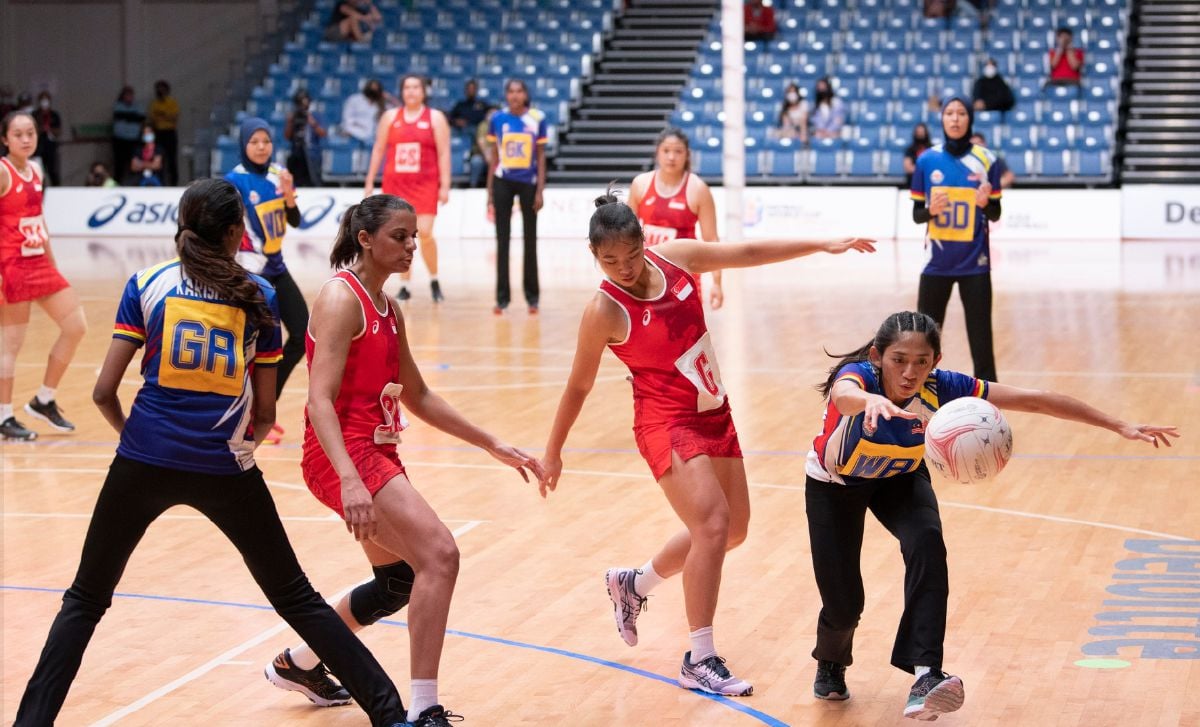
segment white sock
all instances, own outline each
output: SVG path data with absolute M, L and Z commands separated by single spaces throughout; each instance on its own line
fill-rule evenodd
M 644 597 L 648 595 L 650 591 L 666 580 L 653 568 L 653 560 L 650 560 L 642 567 L 641 572 L 635 575 L 634 584 L 634 590 L 639 596 Z
M 300 646 L 290 649 L 289 653 L 292 661 L 299 669 L 307 671 L 315 668 L 320 662 L 320 658 L 316 655 L 314 651 L 305 644 L 301 644 Z
M 918 679 L 922 677 L 926 674 L 931 671 L 931 667 L 927 666 L 915 666 L 914 669 L 915 671 L 915 675 Z
M 55 399 L 56 389 L 42 385 L 39 390 L 36 396 L 38 402 L 44 405 L 50 403 Z
M 691 650 L 690 662 L 693 664 L 698 664 L 705 659 L 716 654 L 713 633 L 713 628 L 709 626 L 690 632 Z
M 0 404 L 0 422 L 2 422 L 13 416 L 13 408 L 11 402 L 6 404 Z
M 411 679 L 411 698 L 407 717 L 410 722 L 415 721 L 423 711 L 438 703 L 437 688 L 437 679 Z

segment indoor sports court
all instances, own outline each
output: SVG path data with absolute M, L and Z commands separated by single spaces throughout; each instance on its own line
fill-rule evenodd
M 927 229 L 913 222 L 894 135 L 908 143 L 906 87 L 917 55 L 935 53 L 927 88 L 941 84 L 948 61 L 1002 54 L 1027 119 L 982 117 L 1019 175 L 989 233 L 995 361 L 999 383 L 1069 394 L 1126 420 L 1176 426 L 1182 436 L 1160 449 L 1079 423 L 1007 410 L 1015 450 L 1002 474 L 970 486 L 934 477 L 950 569 L 944 669 L 963 679 L 966 703 L 938 721 L 952 725 L 1200 725 L 1200 187 L 1183 184 L 1197 121 L 1188 114 L 1165 125 L 1177 166 L 1155 170 L 1137 135 L 1155 131 L 1127 109 L 1140 93 L 1178 97 L 1182 88 L 1134 92 L 1139 73 L 1166 73 L 1137 48 L 1159 2 L 1000 0 L 984 33 L 972 2 L 929 25 L 919 2 L 776 2 L 777 38 L 745 46 L 744 124 L 721 125 L 729 107 L 711 80 L 721 61 L 719 7 L 712 2 L 669 109 L 652 124 L 651 140 L 670 119 L 690 135 L 693 172 L 711 184 L 721 240 L 874 238 L 874 254 L 815 255 L 762 267 L 724 271 L 724 306 L 704 310 L 744 454 L 751 506 L 749 537 L 725 558 L 715 622 L 719 652 L 755 690 L 748 698 L 681 689 L 675 681 L 688 636 L 680 577 L 658 586 L 638 620 L 639 644 L 628 648 L 617 633 L 603 576 L 611 566 L 637 567 L 681 526 L 634 443 L 630 371 L 609 351 L 566 443 L 560 484 L 548 497 L 488 454 L 413 418 L 397 449 L 413 484 L 452 531 L 462 556 L 438 678 L 441 701 L 471 725 L 901 725 L 912 676 L 888 664 L 905 597 L 901 549 L 879 522 L 868 516 L 861 558 L 866 598 L 844 702 L 813 698 L 813 649 L 819 609 L 805 510 L 805 466 L 826 407 L 816 388 L 839 355 L 863 345 L 888 314 L 916 307 Z M 559 64 L 530 86 L 555 125 L 539 228 L 541 295 L 533 313 L 520 297 L 521 252 L 512 254 L 513 305 L 495 315 L 496 239 L 484 189 L 467 189 L 460 168 L 436 223 L 443 302 L 431 301 L 428 269 L 414 262 L 411 299 L 397 305 L 424 380 L 471 421 L 541 458 L 572 363 L 581 317 L 604 276 L 588 247 L 588 220 L 613 171 L 583 160 L 597 119 L 619 128 L 620 114 L 579 114 L 603 53 L 578 67 L 564 60 L 562 104 L 548 102 Z M 0 708 L 9 725 L 71 577 L 118 438 L 91 401 L 123 289 L 132 274 L 173 257 L 182 186 L 87 189 L 69 181 L 45 191 L 45 219 L 57 268 L 81 297 L 89 330 L 56 394 L 74 434 L 29 421 L 37 440 L 0 442 L 2 674 Z M 320 708 L 265 681 L 262 668 L 298 638 L 272 609 L 228 541 L 198 512 L 177 506 L 153 523 L 131 559 L 68 694 L 56 724 L 366 725 L 369 718 L 354 705 Z M 407 54 L 451 54 L 443 13 L 459 12 L 461 41 L 482 59 L 494 43 L 532 39 L 520 60 L 579 57 L 571 32 L 590 28 L 608 53 L 621 29 L 685 14 L 682 3 L 377 2 L 391 31 L 336 55 L 335 66 L 394 49 L 390 85 Z M 318 592 L 332 602 L 371 576 L 346 525 L 307 490 L 300 466 L 308 376 L 298 365 L 277 402 L 282 439 L 254 452 L 298 559 Z M 273 118 L 294 78 L 360 79 L 361 67 L 330 69 L 318 39 L 331 2 L 280 3 L 274 66 L 253 79 L 192 170 L 195 177 L 224 174 L 239 155 L 233 111 Z M 359 199 L 368 151 L 337 138 L 326 145 L 327 185 L 297 192 L 305 226 L 288 231 L 283 254 L 310 308 L 330 273 L 328 256 L 341 214 Z M 843 147 L 778 143 L 754 115 L 777 113 L 779 99 L 760 94 L 818 62 L 832 73 L 842 64 L 850 122 Z M 1021 95 L 1025 55 L 1041 58 L 1059 21 L 1116 71 L 1092 69 L 1080 99 Z M 407 609 L 358 634 L 408 699 Z M 56 328 L 35 305 L 14 374 L 17 409 L 36 390 Z M 940 368 L 971 372 L 963 307 L 956 291 L 945 315 Z M 118 4 L 149 25 L 174 5 L 200 18 L 194 3 L 54 3 L 110 25 Z M 760 56 L 790 38 L 808 45 L 792 74 Z M 915 36 L 888 75 L 885 39 L 900 19 Z M 0 22 L 51 17 L 19 0 L 0 0 Z M 449 106 L 459 92 L 459 74 L 433 84 L 430 106 Z M 1074 121 L 1061 146 L 1046 142 L 1054 112 L 1068 109 Z M 132 365 L 118 388 L 127 411 L 143 380 Z M 653 144 L 643 139 L 639 167 L 618 178 L 620 188 L 653 164 Z M 489 76 L 469 66 L 499 97 L 508 66 Z M 1187 3 L 1160 10 L 1200 27 Z M 502 17 L 513 26 L 490 35 L 474 25 Z M 8 55 L 0 83 L 24 83 Z M 220 4 L 245 21 L 256 3 Z M 314 99 L 333 108 L 334 92 L 324 82 Z M 104 80 L 106 90 L 131 75 L 120 67 Z M 538 48 L 551 34 L 568 36 L 562 47 Z M 513 248 L 522 246 L 520 212 L 513 222 Z M 920 110 L 936 137 L 939 113 Z M 731 138 L 763 139 L 731 151 Z M 874 94 L 882 78 L 896 97 Z

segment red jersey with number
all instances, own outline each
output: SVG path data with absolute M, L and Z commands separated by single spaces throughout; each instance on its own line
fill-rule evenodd
M 401 197 L 413 205 L 417 214 L 436 214 L 439 183 L 439 173 L 436 142 L 433 127 L 431 109 L 423 106 L 421 112 L 412 122 L 406 121 L 404 108 L 397 109 L 394 119 L 388 130 L 382 185 L 382 192 Z
M 325 284 L 344 284 L 354 292 L 359 301 L 365 328 L 352 340 L 347 356 L 341 385 L 334 405 L 341 427 L 342 434 L 348 448 L 353 444 L 365 442 L 386 446 L 393 451 L 400 438 L 400 433 L 408 424 L 400 409 L 399 358 L 400 345 L 396 312 L 388 302 L 384 311 L 377 310 L 370 295 L 353 272 L 343 269 Z M 303 453 L 303 459 L 325 456 L 306 411 Z M 311 372 L 315 341 L 309 330 L 305 341 L 308 366 Z
M 42 208 L 43 182 L 34 164 L 27 164 L 28 178 L 21 176 L 13 164 L 6 158 L 0 158 L 0 163 L 7 169 L 11 182 L 8 190 L 0 199 L 0 259 L 9 260 L 15 258 L 41 256 L 45 254 L 48 237 Z
M 696 228 L 698 216 L 688 205 L 687 196 L 687 187 L 692 174 L 687 173 L 683 185 L 673 196 L 664 197 L 659 194 L 656 186 L 657 174 L 653 173 L 648 189 L 638 206 L 637 215 L 643 226 L 646 247 L 650 247 L 672 239 L 698 239 Z
M 642 426 L 728 410 L 725 391 L 703 313 L 703 309 L 695 278 L 688 272 L 648 248 L 645 253 L 646 263 L 663 276 L 665 284 L 661 293 L 653 299 L 638 299 L 606 278 L 599 289 L 622 308 L 628 320 L 629 332 L 625 340 L 608 346 L 633 374 L 633 390 L 635 401 L 635 426 Z

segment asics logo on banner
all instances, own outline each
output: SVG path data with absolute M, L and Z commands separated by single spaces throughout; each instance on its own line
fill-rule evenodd
M 322 222 L 329 214 L 333 209 L 335 205 L 335 198 L 330 195 L 326 195 L 322 198 L 320 198 L 303 210 L 299 229 L 306 230 Z M 341 214 L 339 212 L 338 217 L 339 222 Z
M 101 228 L 111 222 L 128 207 L 128 211 L 123 218 L 124 222 L 135 225 L 177 225 L 178 205 L 171 202 L 135 202 L 130 204 L 127 196 L 123 194 L 116 194 L 97 207 L 89 217 L 87 223 L 89 228 Z

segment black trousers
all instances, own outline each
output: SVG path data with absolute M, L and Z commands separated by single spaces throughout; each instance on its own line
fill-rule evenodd
M 178 158 L 178 135 L 175 129 L 156 130 L 155 135 L 156 144 L 163 157 L 163 166 L 162 177 L 165 186 L 175 186 L 179 181 Z
M 851 485 L 830 484 L 810 477 L 806 478 L 806 506 L 814 571 L 822 602 L 813 657 L 849 666 L 852 662 L 853 639 L 865 602 L 860 563 L 866 511 L 870 510 L 884 527 L 899 540 L 905 566 L 905 602 L 892 653 L 891 664 L 912 674 L 915 666 L 942 667 L 948 593 L 946 554 L 938 506 L 924 463 L 916 472 L 873 481 L 857 480 Z
M 973 363 L 975 377 L 989 381 L 997 381 L 996 369 L 993 348 L 992 315 L 992 289 L 990 273 L 976 275 L 950 276 L 921 275 L 918 296 L 918 311 L 929 315 L 942 327 L 953 286 L 957 283 L 966 321 L 968 341 Z
M 493 198 L 497 244 L 497 264 L 496 299 L 498 307 L 505 308 L 511 301 L 509 266 L 509 255 L 511 232 L 511 218 L 514 198 L 519 198 L 523 224 L 524 245 L 523 290 L 528 305 L 538 305 L 540 290 L 538 278 L 537 249 L 537 214 L 534 208 L 536 185 L 495 178 L 493 182 Z
M 293 369 L 305 357 L 305 339 L 309 316 L 309 310 L 303 295 L 289 272 L 286 270 L 280 274 L 265 277 L 276 288 L 276 298 L 279 308 L 282 325 L 286 331 L 287 337 L 283 347 L 282 358 L 277 368 L 276 399 L 280 396 Z
M 312 587 L 296 558 L 259 469 L 236 475 L 210 475 L 156 467 L 118 456 L 114 460 L 100 493 L 84 543 L 78 572 L 52 625 L 37 665 L 22 697 L 14 725 L 22 727 L 49 727 L 56 719 L 98 622 L 111 604 L 113 593 L 132 553 L 150 524 L 169 507 L 182 504 L 195 508 L 215 524 L 238 550 L 255 580 L 279 615 L 313 648 L 371 718 L 372 727 L 385 727 L 405 722 L 406 713 L 397 690 L 373 656 Z

